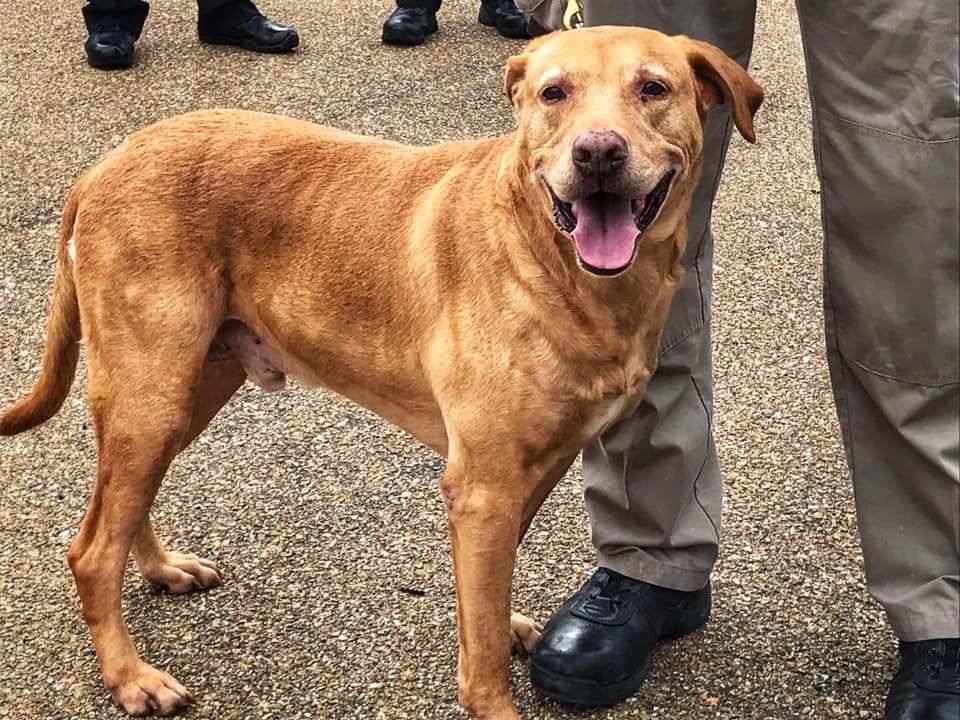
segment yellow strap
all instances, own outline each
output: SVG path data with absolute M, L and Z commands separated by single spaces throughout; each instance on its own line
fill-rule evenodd
M 568 0 L 566 9 L 563 18 L 563 25 L 565 29 L 573 29 L 583 26 L 583 21 L 582 10 L 583 12 L 582 0 Z

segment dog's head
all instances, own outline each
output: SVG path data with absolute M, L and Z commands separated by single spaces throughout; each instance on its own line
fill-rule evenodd
M 540 201 L 560 232 L 572 240 L 580 266 L 591 274 L 612 276 L 623 272 L 631 266 L 641 236 L 670 236 L 689 204 L 702 151 L 703 120 L 710 105 L 726 103 L 741 134 L 754 142 L 753 116 L 762 101 L 763 91 L 741 67 L 714 46 L 681 36 L 671 37 L 649 29 L 602 27 L 556 33 L 532 41 L 523 54 L 509 58 L 505 79 L 506 91 L 513 102 L 529 168 L 542 191 Z

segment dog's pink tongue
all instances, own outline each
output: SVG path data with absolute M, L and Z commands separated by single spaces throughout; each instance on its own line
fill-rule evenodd
M 573 236 L 581 260 L 597 269 L 612 270 L 622 268 L 631 262 L 639 233 L 632 210 L 631 199 L 604 193 L 597 193 L 575 204 L 574 209 L 577 219 L 577 224 Z

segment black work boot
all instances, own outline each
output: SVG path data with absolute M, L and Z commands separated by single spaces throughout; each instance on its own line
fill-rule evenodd
M 299 35 L 294 28 L 281 25 L 272 21 L 263 15 L 250 0 L 234 0 L 207 12 L 201 13 L 198 18 L 198 38 L 203 43 L 235 46 L 259 53 L 285 53 L 294 50 L 299 44 Z
M 886 703 L 885 720 L 957 720 L 960 716 L 960 638 L 900 643 L 901 662 L 899 670 L 892 681 Z
M 422 44 L 425 40 L 426 36 L 437 31 L 438 27 L 436 14 L 441 5 L 441 0 L 397 0 L 397 9 L 392 12 L 383 25 L 382 37 L 383 43 L 405 46 L 413 46 Z
M 92 67 L 100 69 L 113 69 L 126 68 L 132 66 L 134 61 L 134 36 L 123 28 L 117 26 L 98 28 L 90 32 L 85 43 L 85 48 L 88 64 Z
M 84 5 L 82 12 L 89 35 L 84 45 L 89 66 L 100 69 L 114 69 L 131 67 L 134 61 L 134 43 L 139 37 L 149 10 L 148 3 L 136 0 L 123 10 L 106 9 L 90 4 Z
M 529 38 L 527 19 L 517 6 L 514 0 L 481 0 L 481 5 L 479 13 L 479 22 L 484 25 L 496 28 L 499 34 L 507 38 L 520 39 Z
M 700 628 L 709 617 L 711 605 L 710 586 L 691 592 L 676 591 L 635 580 L 605 568 L 600 568 L 575 595 L 566 602 L 547 624 L 531 657 L 530 679 L 536 689 L 563 703 L 589 706 L 615 704 L 627 698 L 639 688 L 649 671 L 651 653 L 659 642 L 679 637 Z

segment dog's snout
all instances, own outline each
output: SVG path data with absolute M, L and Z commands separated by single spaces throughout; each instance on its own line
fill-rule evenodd
M 620 134 L 611 130 L 592 130 L 581 133 L 575 140 L 572 149 L 573 163 L 582 173 L 590 175 L 604 175 L 619 171 L 624 165 L 628 156 L 628 150 L 626 141 Z

